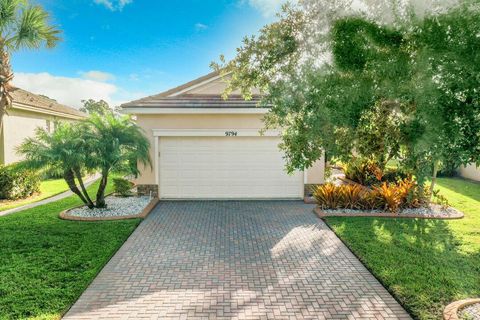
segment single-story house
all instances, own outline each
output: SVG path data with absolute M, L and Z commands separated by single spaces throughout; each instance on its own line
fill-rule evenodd
M 13 101 L 12 108 L 8 109 L 8 114 L 4 115 L 2 129 L 0 133 L 0 164 L 7 164 L 19 161 L 21 158 L 16 152 L 16 147 L 23 142 L 25 138 L 33 136 L 37 127 L 45 128 L 48 130 L 54 130 L 55 121 L 73 121 L 85 118 L 86 114 L 75 109 L 58 103 L 56 101 L 43 96 L 32 93 L 19 88 L 13 88 L 11 94 Z
M 122 105 L 123 112 L 135 115 L 137 124 L 143 129 L 151 144 L 151 157 L 154 168 L 146 167 L 140 168 L 141 174 L 136 182 L 141 193 L 153 193 L 164 199 L 270 199 L 274 198 L 289 199 L 300 199 L 304 197 L 305 185 L 324 183 L 324 159 L 319 159 L 311 168 L 289 175 L 285 171 L 285 165 L 282 153 L 277 146 L 280 142 L 279 131 L 270 130 L 261 135 L 259 130 L 264 128 L 263 116 L 269 109 L 257 107 L 259 96 L 247 102 L 235 91 L 226 101 L 221 96 L 226 86 L 220 75 L 214 72 L 162 93 L 127 103 Z

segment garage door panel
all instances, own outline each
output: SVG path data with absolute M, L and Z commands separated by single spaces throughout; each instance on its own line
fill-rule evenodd
M 298 173 L 290 177 L 284 171 L 284 162 L 277 146 L 280 139 L 273 137 L 166 137 L 160 139 L 160 159 L 159 164 L 160 194 L 161 198 L 298 198 L 303 196 L 303 173 Z

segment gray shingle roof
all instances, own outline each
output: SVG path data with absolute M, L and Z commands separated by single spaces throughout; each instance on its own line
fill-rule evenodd
M 120 106 L 123 108 L 204 108 L 255 108 L 260 100 L 260 96 L 255 96 L 250 100 L 245 100 L 239 95 L 230 95 L 226 100 L 222 97 L 221 93 L 217 94 L 187 94 L 189 93 L 177 94 L 182 91 L 212 78 L 218 76 L 218 72 L 213 72 L 209 74 L 179 86 L 161 93 L 123 104 Z M 172 97 L 171 95 L 178 93 Z
M 61 104 L 52 99 L 47 98 L 47 97 L 35 94 L 19 88 L 13 87 L 10 92 L 14 103 L 18 103 L 26 105 L 38 109 L 40 113 L 43 110 L 52 111 L 62 113 L 68 115 L 72 115 L 78 117 L 87 117 L 87 114 L 71 107 Z

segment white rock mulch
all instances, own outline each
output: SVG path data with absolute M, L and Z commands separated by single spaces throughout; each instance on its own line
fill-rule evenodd
M 107 208 L 98 208 L 90 209 L 87 207 L 81 207 L 70 210 L 68 213 L 69 216 L 82 217 L 107 217 L 126 216 L 140 214 L 145 207 L 151 202 L 151 198 L 147 196 L 139 196 L 125 197 L 109 196 L 105 198 Z
M 458 312 L 459 316 L 460 319 L 465 320 L 480 320 L 480 303 L 476 303 L 468 306 L 462 309 Z
M 443 218 L 456 217 L 462 214 L 456 209 L 451 207 L 445 208 L 437 204 L 431 204 L 429 207 L 413 208 L 404 209 L 397 213 L 405 216 L 412 215 L 416 215 L 428 217 L 439 217 Z M 334 209 L 336 210 L 328 209 L 322 209 L 322 211 L 328 214 L 345 213 L 354 215 L 355 214 L 383 214 L 387 212 L 380 210 L 366 210 L 344 209 Z

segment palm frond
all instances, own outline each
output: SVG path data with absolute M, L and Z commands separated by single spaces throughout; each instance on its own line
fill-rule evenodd
M 28 48 L 32 49 L 39 48 L 43 46 L 50 48 L 54 47 L 61 39 L 59 36 L 60 32 L 56 27 L 49 24 L 49 14 L 39 6 L 31 6 L 23 10 L 20 18 L 17 23 L 17 30 L 10 41 L 16 49 L 23 48 Z
M 24 1 L 22 0 L 0 0 L 0 35 L 5 36 L 4 32 L 6 32 L 11 26 L 11 25 L 15 23 L 17 16 L 17 12 L 20 6 Z

